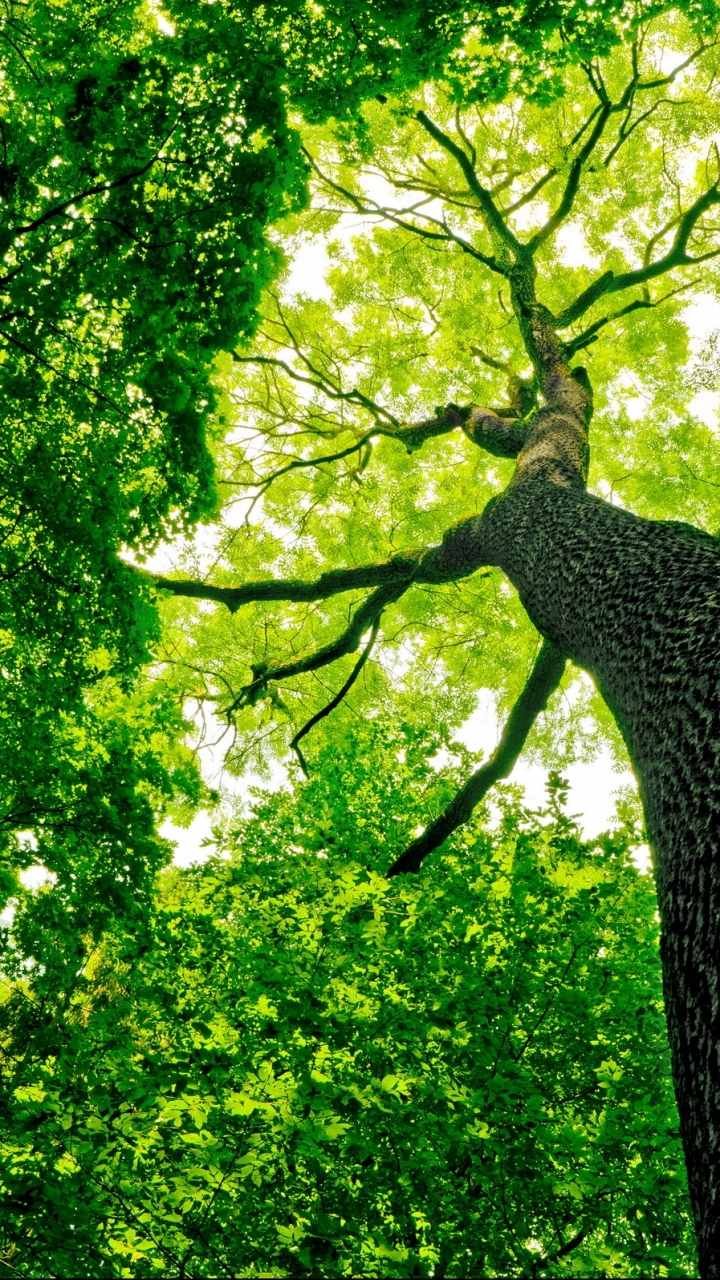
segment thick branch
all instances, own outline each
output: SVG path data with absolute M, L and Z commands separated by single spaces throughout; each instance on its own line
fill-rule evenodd
M 556 316 L 554 323 L 557 329 L 566 327 L 578 320 L 590 309 L 595 302 L 605 295 L 615 276 L 613 270 L 607 270 L 587 287 L 569 306 Z
M 720 202 L 720 185 L 716 184 L 701 195 L 679 220 L 672 247 L 665 256 L 653 262 L 645 263 L 642 267 L 616 275 L 613 271 L 606 271 L 595 281 L 568 307 L 556 317 L 554 323 L 556 328 L 563 328 L 577 320 L 601 297 L 646 283 L 678 267 L 697 264 L 720 255 L 720 248 L 693 257 L 688 254 L 687 249 L 690 238 L 700 219 L 707 210 Z
M 254 705 L 265 693 L 269 682 L 289 678 L 318 669 L 357 649 L 364 633 L 374 624 L 385 607 L 402 596 L 409 586 L 409 581 L 388 584 L 378 587 L 356 610 L 347 628 L 335 640 L 308 656 L 271 668 L 264 664 L 258 664 L 252 667 L 254 678 L 250 685 L 246 686 L 230 706 L 224 711 L 228 716 L 239 707 Z
M 388 877 L 418 871 L 424 859 L 444 842 L 452 832 L 469 820 L 474 809 L 496 782 L 511 772 L 525 744 L 528 735 L 537 717 L 558 685 L 564 670 L 566 659 L 552 643 L 545 640 L 524 689 L 511 712 L 497 748 L 488 762 L 473 774 L 442 814 L 400 855 L 387 872 Z
M 195 580 L 178 580 L 159 577 L 131 565 L 127 566 L 157 589 L 169 591 L 178 596 L 215 601 L 226 605 L 232 614 L 245 603 L 271 601 L 309 602 L 324 599 L 344 592 L 383 585 L 407 583 L 417 574 L 420 560 L 427 553 L 422 552 L 396 556 L 385 562 L 349 568 L 329 570 L 310 582 L 294 579 L 274 579 L 245 584 L 235 587 L 218 586 Z
M 504 417 L 489 409 L 473 408 L 463 428 L 467 436 L 477 445 L 494 456 L 509 458 L 516 458 L 530 438 L 531 428 L 526 422 L 514 417 Z
M 583 166 L 598 143 L 613 109 L 609 102 L 599 112 L 592 132 L 572 164 L 559 205 L 544 225 L 527 243 L 527 251 L 533 254 L 540 245 L 553 234 L 572 210 L 579 187 Z

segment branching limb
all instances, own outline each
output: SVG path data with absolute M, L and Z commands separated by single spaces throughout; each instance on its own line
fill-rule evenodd
M 595 342 L 599 331 L 611 322 L 640 309 L 654 309 L 698 282 L 694 281 L 688 281 L 653 301 L 649 298 L 637 299 L 624 307 L 605 316 L 596 321 L 575 338 L 566 343 L 564 349 L 569 360 L 578 352 Z
M 357 649 L 364 633 L 373 626 L 384 608 L 401 597 L 411 583 L 407 581 L 389 583 L 379 587 L 357 608 L 348 626 L 343 633 L 328 645 L 305 657 L 271 668 L 264 664 L 256 664 L 252 668 L 254 678 L 251 683 L 242 690 L 224 713 L 229 716 L 241 706 L 253 706 L 265 693 L 269 682 L 290 678 L 318 669 Z
M 332 712 L 344 698 L 357 680 L 375 645 L 382 615 L 378 614 L 374 621 L 368 641 L 356 663 L 350 675 L 337 694 L 298 731 L 290 743 L 290 747 L 296 754 L 305 775 L 309 776 L 306 760 L 299 746 L 300 741 L 311 731 L 313 727 Z
M 280 368 L 290 376 L 293 380 L 316 388 L 332 399 L 356 404 L 369 411 L 378 421 L 382 420 L 399 427 L 398 420 L 391 413 L 356 389 L 346 392 L 337 387 L 333 387 L 328 381 L 316 372 L 314 376 L 308 376 L 300 373 L 285 361 L 277 357 L 255 356 L 242 356 L 233 351 L 232 355 L 235 362 L 242 364 L 268 365 L 276 368 Z
M 127 185 L 147 173 L 158 160 L 159 152 L 156 152 L 145 165 L 139 168 L 110 181 L 104 181 L 87 188 L 59 204 L 54 206 L 28 224 L 13 229 L 8 233 L 14 238 L 24 236 L 34 231 L 54 218 L 62 215 L 72 206 L 77 206 L 90 197 Z M 167 145 L 175 125 L 166 138 L 162 146 Z
M 452 404 L 437 408 L 433 418 L 392 429 L 376 425 L 364 433 L 351 445 L 334 453 L 308 458 L 295 458 L 260 481 L 257 497 L 261 496 L 277 479 L 294 470 L 308 468 L 342 460 L 367 448 L 372 439 L 380 436 L 399 441 L 410 452 L 417 450 L 429 439 L 452 431 L 465 424 L 471 412 L 470 408 L 463 408 Z
M 406 210 L 391 210 L 367 197 L 361 199 L 351 191 L 335 182 L 322 172 L 314 159 L 307 150 L 303 149 L 317 175 L 324 184 L 348 200 L 359 213 L 368 216 L 381 217 L 406 230 L 432 241 L 442 241 L 456 244 L 461 250 L 482 263 L 495 273 L 505 275 L 502 265 L 492 255 L 484 254 L 450 228 L 445 220 L 441 221 L 431 215 L 418 212 L 420 204 L 427 202 L 422 201 Z M 427 223 L 442 229 L 434 231 L 406 220 L 405 215 L 410 215 L 423 218 Z M 432 192 L 428 196 L 428 200 L 435 198 L 436 193 Z
M 214 601 L 223 604 L 233 613 L 245 603 L 273 601 L 310 602 L 328 598 L 337 594 L 369 587 L 408 584 L 417 573 L 420 562 L 426 551 L 401 555 L 379 563 L 342 569 L 329 570 L 310 582 L 297 579 L 274 579 L 245 584 L 235 587 L 218 586 L 197 580 L 182 580 L 160 577 L 131 565 L 126 566 L 156 589 L 169 591 L 178 596 Z
M 523 247 L 505 221 L 490 193 L 480 182 L 473 164 L 464 149 L 456 144 L 451 137 L 441 130 L 422 110 L 417 112 L 415 117 L 430 136 L 449 154 L 454 158 L 460 167 L 471 191 L 478 201 L 488 225 L 500 240 L 520 258 L 523 254 Z
M 562 328 L 579 319 L 599 298 L 639 285 L 645 285 L 654 279 L 678 267 L 697 265 L 720 255 L 720 247 L 693 257 L 688 252 L 689 241 L 703 215 L 711 208 L 720 203 L 720 181 L 707 190 L 677 219 L 663 229 L 662 235 L 674 224 L 678 227 L 670 250 L 661 258 L 655 261 L 646 261 L 642 267 L 616 275 L 613 271 L 606 271 L 595 281 L 568 307 L 555 318 L 554 324 L 556 328 Z M 650 241 L 654 245 L 661 236 L 657 235 Z
M 469 820 L 474 809 L 496 782 L 510 773 L 523 749 L 528 735 L 538 715 L 545 707 L 549 698 L 557 687 L 564 671 L 566 659 L 552 643 L 545 640 L 523 691 L 510 714 L 499 744 L 489 761 L 473 774 L 442 814 L 400 855 L 387 872 L 388 877 L 418 871 L 424 859 L 444 842 L 452 832 Z
M 602 106 L 590 135 L 572 163 L 561 199 L 557 207 L 543 226 L 527 243 L 526 249 L 528 253 L 534 254 L 538 247 L 553 234 L 572 210 L 580 184 L 583 167 L 598 143 L 614 107 L 608 102 Z

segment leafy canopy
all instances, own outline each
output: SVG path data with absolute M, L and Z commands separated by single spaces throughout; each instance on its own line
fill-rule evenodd
M 4 272 L 0 329 L 2 417 L 2 783 L 6 916 L 2 1169 L 7 1261 L 30 1275 L 197 1273 L 394 1274 L 693 1274 L 682 1175 L 664 1054 L 652 890 L 626 858 L 640 834 L 629 826 L 587 848 L 554 802 L 539 821 L 506 796 L 499 828 L 482 820 L 452 840 L 420 882 L 386 884 L 381 873 L 477 763 L 452 738 L 484 687 L 506 708 L 521 688 L 538 642 L 510 588 L 495 572 L 443 586 L 418 582 L 371 617 L 366 590 L 221 606 L 222 588 L 261 579 L 301 581 L 424 549 L 500 491 L 512 469 L 433 416 L 438 404 L 527 406 L 529 369 L 476 191 L 443 140 L 450 137 L 503 207 L 515 235 L 537 241 L 538 289 L 595 386 L 591 488 L 648 515 L 719 528 L 712 434 L 690 397 L 717 382 L 715 346 L 691 350 L 683 308 L 716 295 L 715 6 L 636 8 L 614 3 L 457 8 L 414 4 L 142 7 L 33 4 L 6 16 L 0 125 Z M 203 798 L 179 707 L 227 733 L 229 771 L 288 761 L 288 744 L 355 676 L 344 705 L 301 739 L 309 779 L 258 800 L 254 817 L 229 816 L 218 859 L 199 871 L 155 876 L 169 852 L 156 823 Z M 537 758 L 556 768 L 617 734 L 593 690 L 570 673 L 530 742 Z M 207 522 L 196 542 L 175 543 L 175 568 L 202 581 L 203 605 L 179 597 L 162 603 L 162 638 L 147 579 L 128 566 L 201 517 Z M 332 268 L 316 296 L 300 296 L 279 273 L 295 252 L 323 237 Z M 34 894 L 18 884 L 14 870 L 39 860 L 56 878 Z M 355 610 L 354 642 L 311 669 L 306 659 L 342 637 Z M 691 210 L 708 197 L 683 243 L 697 266 L 672 257 Z
M 2 1231 L 25 1275 L 147 1275 L 632 1276 L 693 1274 L 692 1240 L 667 1057 L 657 951 L 657 919 L 651 878 L 638 873 L 629 857 L 640 836 L 628 810 L 616 834 L 585 845 L 562 809 L 563 787 L 555 778 L 545 812 L 532 815 L 508 787 L 492 825 L 487 814 L 422 876 L 387 881 L 376 869 L 386 855 L 388 811 L 405 824 L 414 821 L 438 734 L 412 710 L 402 729 L 384 716 L 325 744 L 316 777 L 298 792 L 257 793 L 252 817 L 227 821 L 220 854 L 196 870 L 165 872 L 143 946 L 116 925 L 83 968 L 58 1026 L 46 1026 L 56 1001 L 16 986 L 2 1012 L 16 1029 L 17 1059 L 6 1075 L 8 1127 L 0 1170 L 5 1202 Z M 54 894 L 45 888 L 21 912 L 29 923 Z

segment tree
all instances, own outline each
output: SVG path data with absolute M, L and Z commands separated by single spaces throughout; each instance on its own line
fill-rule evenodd
M 264 755 L 252 728 L 293 705 L 293 747 L 309 768 L 308 733 L 348 694 L 367 709 L 393 689 L 370 648 L 415 629 L 456 688 L 449 723 L 467 711 L 472 687 L 495 679 L 509 697 L 522 685 L 536 637 L 491 565 L 503 569 L 546 642 L 510 721 L 502 750 L 395 862 L 411 870 L 457 825 L 517 754 L 568 657 L 594 674 L 638 769 L 658 866 L 671 1042 L 703 1273 L 711 1276 L 717 1231 L 713 1053 L 713 779 L 713 540 L 668 515 L 715 527 L 706 432 L 685 413 L 683 295 L 715 255 L 712 210 L 719 197 L 712 134 L 715 6 L 684 6 L 685 18 L 613 4 L 480 8 L 410 4 L 264 7 L 78 8 L 43 3 L 5 14 L 6 85 L 2 122 L 3 278 L 3 791 L 7 894 L 14 893 L 13 869 L 35 857 L 18 833 L 30 829 L 57 884 L 18 917 L 9 966 L 39 997 L 25 1028 L 47 1051 L 65 1031 L 83 963 L 119 919 L 137 955 L 148 942 L 153 872 L 167 853 L 152 824 L 170 803 L 197 799 L 174 699 L 187 694 L 220 707 L 249 758 Z M 117 548 L 140 555 L 215 509 L 207 431 L 217 438 L 221 492 L 259 476 L 266 526 L 228 534 L 219 567 L 203 581 L 161 581 L 172 594 L 245 608 L 237 617 L 169 615 L 161 650 L 149 583 Z M 321 205 L 285 229 L 330 228 L 342 209 L 386 224 L 336 275 L 336 308 L 267 298 L 263 331 L 251 348 L 260 291 L 281 265 L 266 226 L 302 204 L 304 178 L 314 169 Z M 643 482 L 624 491 L 638 516 L 585 492 L 591 386 L 596 398 L 595 461 L 600 479 L 618 480 L 613 453 Z M 622 369 L 642 366 L 654 441 L 606 406 Z M 572 223 L 584 225 L 598 268 L 562 266 L 555 240 Z M 219 438 L 243 396 L 260 438 Z M 358 176 L 369 161 L 408 199 L 393 205 Z M 150 691 L 132 689 L 139 667 L 156 650 L 168 669 Z M 337 660 L 346 676 L 336 693 L 318 696 L 317 672 Z M 660 481 L 674 476 L 676 452 L 689 478 L 682 494 L 659 494 Z M 419 654 L 416 696 L 428 698 L 440 679 Z M 345 625 L 343 596 L 373 588 Z M 304 112 L 305 160 L 297 128 L 287 126 L 287 108 Z M 509 378 L 507 403 L 489 411 L 499 391 L 499 372 Z M 43 1022 L 51 990 L 64 1012 Z M 477 627 L 489 634 L 481 666 Z M 669 66 L 663 40 L 682 54 Z M 588 375 L 572 364 L 587 349 Z
M 40 829 L 52 867 L 63 879 L 73 871 L 56 846 L 92 826 L 91 845 L 106 819 L 103 793 L 114 793 L 110 768 L 96 789 L 92 820 L 78 816 L 77 798 L 88 794 L 78 744 L 93 741 L 96 764 L 104 756 L 102 716 L 95 715 L 95 691 L 107 679 L 128 688 L 157 642 L 157 619 L 146 589 L 117 553 L 123 545 L 141 554 L 216 509 L 208 435 L 223 428 L 216 406 L 215 356 L 254 332 L 259 295 L 278 269 L 280 254 L 265 232 L 274 219 L 303 204 L 307 166 L 287 111 L 301 108 L 309 118 L 353 114 L 363 99 L 397 84 L 416 83 L 456 61 L 469 16 L 464 5 L 377 4 L 368 19 L 364 5 L 283 3 L 271 6 L 173 3 L 167 11 L 122 0 L 113 6 L 34 0 L 5 7 L 1 31 L 3 92 L 0 110 L 0 375 L 2 478 L 0 510 L 0 641 L 3 689 L 0 830 L 10 874 L 26 860 L 15 832 Z M 495 89 L 536 76 L 547 61 L 545 34 L 576 24 L 582 46 L 612 42 L 624 9 L 616 0 L 601 16 L 566 2 L 551 20 L 533 6 L 504 15 L 480 9 L 477 18 L 488 39 L 471 61 Z M 141 837 L 145 816 L 119 818 L 128 844 Z M 498 53 L 502 38 L 516 49 L 512 73 Z M 107 838 L 125 867 L 113 822 Z M 176 716 L 169 715 L 169 740 L 176 736 Z
M 678 314 L 692 286 L 713 290 L 720 174 L 713 135 L 715 39 L 668 18 L 638 29 L 622 50 L 566 70 L 562 98 L 478 107 L 456 81 L 367 107 L 353 136 L 306 135 L 319 193 L 318 227 L 347 209 L 383 225 L 334 279 L 338 320 L 319 302 L 290 307 L 271 297 L 260 342 L 234 357 L 255 373 L 227 385 L 244 400 L 260 444 L 241 437 L 229 451 L 225 483 L 240 490 L 253 475 L 262 441 L 275 460 L 256 488 L 277 525 L 252 552 L 250 535 L 234 532 L 221 550 L 229 569 L 233 546 L 242 548 L 243 583 L 158 579 L 163 590 L 239 608 L 254 603 L 250 647 L 257 649 L 257 619 L 265 616 L 265 652 L 246 681 L 243 631 L 212 622 L 205 650 L 192 652 L 196 682 L 239 730 L 252 724 L 252 709 L 265 699 L 296 722 L 292 742 L 306 768 L 304 736 L 351 689 L 391 611 L 419 589 L 459 583 L 491 565 L 506 574 L 543 643 L 524 691 L 511 714 L 500 760 L 480 770 L 390 868 L 391 875 L 416 870 L 511 763 L 570 660 L 591 674 L 619 728 L 637 775 L 654 854 L 663 931 L 663 973 L 675 1081 L 703 1277 L 716 1275 L 720 1253 L 717 1124 L 717 780 L 717 544 L 711 535 L 674 517 L 686 512 L 647 489 L 624 490 L 637 512 L 588 491 L 589 424 L 597 398 L 599 481 L 614 452 L 625 472 L 636 473 L 652 452 L 664 451 L 655 473 L 676 468 L 675 454 L 698 486 L 683 499 L 696 522 L 713 519 L 707 433 L 688 417 L 686 388 L 677 369 L 685 355 Z M 303 723 L 288 707 L 288 683 L 357 651 L 364 636 L 368 642 L 338 693 Z M 645 442 L 611 404 L 619 372 L 640 362 L 658 434 Z M 461 429 L 469 446 L 450 446 L 444 468 L 433 456 L 435 495 L 426 497 L 399 455 Z M 265 612 L 267 602 L 329 602 L 344 593 L 371 589 L 346 624 L 324 604 L 312 649 L 306 613 Z M 506 404 L 493 408 L 475 394 L 483 379 L 458 367 L 457 334 L 468 358 L 510 377 Z M 556 243 L 567 226 L 583 229 L 593 265 L 565 267 Z M 384 538 L 399 549 L 387 559 L 364 559 L 396 500 L 396 519 Z M 470 446 L 515 465 L 504 478 L 496 463 L 466 462 Z M 431 414 L 431 396 L 443 384 L 456 392 L 453 402 Z M 410 600 L 402 624 L 428 626 L 428 613 Z M 496 605 L 473 618 L 488 631 L 501 613 Z M 442 514 L 465 517 L 431 541 Z M 296 552 L 282 546 L 282 532 L 295 519 Z M 249 569 L 265 564 L 273 576 L 253 582 Z M 328 469 L 352 459 L 342 484 Z M 403 197 L 399 205 L 377 190 L 380 181 Z M 362 183 L 363 164 L 375 175 L 375 192 Z M 432 367 L 448 354 L 452 372 Z M 334 441 L 318 452 L 316 437 Z M 472 473 L 474 493 L 460 482 Z

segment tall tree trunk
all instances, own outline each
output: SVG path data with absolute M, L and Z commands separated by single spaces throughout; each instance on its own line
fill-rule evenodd
M 483 542 L 491 560 L 506 572 L 538 630 L 594 677 L 622 732 L 639 781 L 654 858 L 662 929 L 662 965 L 674 1078 L 703 1278 L 720 1276 L 720 550 L 712 538 L 671 523 L 647 521 L 586 494 L 543 479 L 513 485 L 483 518 Z
M 586 493 L 587 429 L 592 404 L 583 371 L 570 371 L 546 312 L 534 301 L 527 273 L 514 294 L 515 309 L 546 401 L 530 425 L 510 487 L 477 519 L 457 529 L 457 554 L 504 569 L 538 631 L 593 677 L 620 727 L 638 778 L 654 858 L 661 922 L 663 979 L 675 1085 L 703 1278 L 720 1277 L 720 547 L 713 538 L 680 523 L 648 521 Z M 491 415 L 478 410 L 466 429 L 475 436 L 492 432 Z

